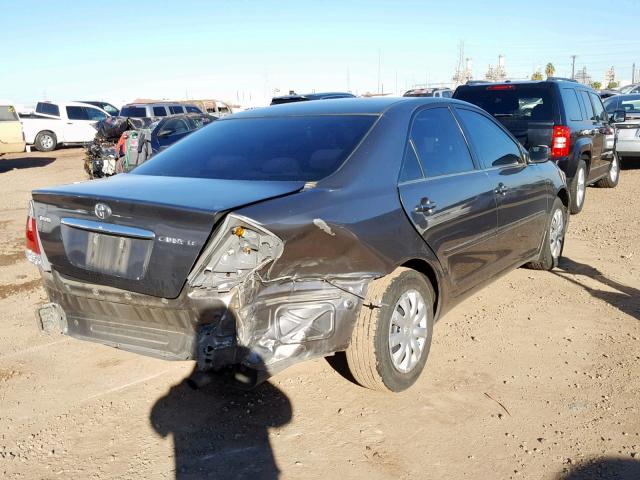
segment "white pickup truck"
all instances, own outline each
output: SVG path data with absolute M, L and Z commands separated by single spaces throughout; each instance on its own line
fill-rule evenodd
M 34 113 L 19 116 L 22 124 L 26 143 L 34 146 L 37 150 L 45 152 L 52 151 L 59 145 L 66 144 L 82 144 L 90 142 L 95 138 L 96 130 L 93 125 L 109 116 L 107 112 L 92 105 L 76 102 L 38 102 Z

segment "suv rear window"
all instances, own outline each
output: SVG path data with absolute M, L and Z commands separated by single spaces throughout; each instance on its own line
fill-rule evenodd
M 18 121 L 19 119 L 13 106 L 4 105 L 0 105 L 0 122 L 3 121 Z
M 38 113 L 60 117 L 60 113 L 58 105 L 44 102 L 39 102 L 36 107 L 36 112 Z
M 138 118 L 142 118 L 147 117 L 146 111 L 146 107 L 124 106 L 120 112 L 120 116 Z
M 470 88 L 460 88 L 456 93 L 455 98 L 474 104 L 501 120 L 511 118 L 521 120 L 548 122 L 553 122 L 553 98 L 551 89 L 540 86 L 510 84 L 512 85 L 494 85 Z
M 338 169 L 370 129 L 378 117 L 374 115 L 323 115 L 319 116 L 248 118 L 221 120 L 199 130 L 135 169 L 134 174 L 199 178 L 249 180 L 298 181 L 313 181 L 326 177 Z

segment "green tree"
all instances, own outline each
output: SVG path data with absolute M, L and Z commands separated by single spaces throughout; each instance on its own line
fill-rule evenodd
M 543 76 L 541 72 L 540 71 L 536 71 L 532 74 L 531 79 L 532 80 L 543 80 Z
M 607 88 L 612 89 L 614 89 L 618 87 L 619 86 L 619 82 L 615 81 L 611 81 L 607 86 Z
M 547 78 L 552 77 L 554 76 L 555 72 L 556 71 L 554 66 L 552 63 L 548 63 L 545 68 L 545 73 L 547 77 Z
M 602 85 L 601 82 L 597 81 L 595 81 L 591 83 L 592 88 L 596 89 L 596 90 L 601 88 Z

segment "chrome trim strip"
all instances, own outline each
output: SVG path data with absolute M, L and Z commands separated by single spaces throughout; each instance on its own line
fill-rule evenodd
M 71 227 L 95 232 L 144 239 L 153 240 L 155 237 L 155 233 L 151 231 L 127 226 L 105 223 L 88 220 L 73 218 L 61 218 L 61 224 Z

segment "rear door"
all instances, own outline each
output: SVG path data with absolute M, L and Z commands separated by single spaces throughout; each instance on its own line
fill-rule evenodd
M 489 116 L 479 112 L 461 107 L 456 107 L 455 111 L 459 117 L 466 135 L 472 146 L 477 158 L 487 174 L 491 185 L 494 190 L 497 204 L 498 227 L 495 245 L 500 251 L 500 256 L 496 259 L 498 270 L 503 270 L 520 265 L 531 259 L 539 249 L 546 227 L 549 192 L 549 184 L 538 165 L 527 165 L 521 147 Z
M 608 116 L 600 98 L 600 97 L 593 92 L 589 92 L 589 96 L 594 110 L 594 128 L 596 131 L 596 135 L 597 141 L 600 146 L 601 151 L 597 168 L 597 174 L 602 175 L 606 174 L 609 171 L 610 163 L 612 157 L 611 153 L 613 149 L 613 145 L 608 146 L 606 140 L 610 130 L 612 134 L 613 132 L 609 124 Z
M 584 90 L 579 90 L 579 94 L 581 99 L 586 121 L 580 135 L 585 137 L 589 137 L 591 142 L 591 164 L 588 179 L 594 178 L 600 175 L 602 168 L 602 163 L 601 156 L 603 151 L 604 141 L 604 132 L 600 132 L 601 125 L 600 121 L 596 116 L 588 91 Z
M 494 194 L 485 172 L 479 169 L 472 157 L 459 125 L 448 107 L 436 107 L 419 110 L 413 118 L 402 171 L 399 181 L 399 190 L 403 206 L 409 218 L 427 243 L 432 248 L 444 268 L 454 296 L 460 295 L 487 280 L 493 271 L 496 259 L 502 254 L 495 247 L 495 234 L 497 223 L 496 203 Z

